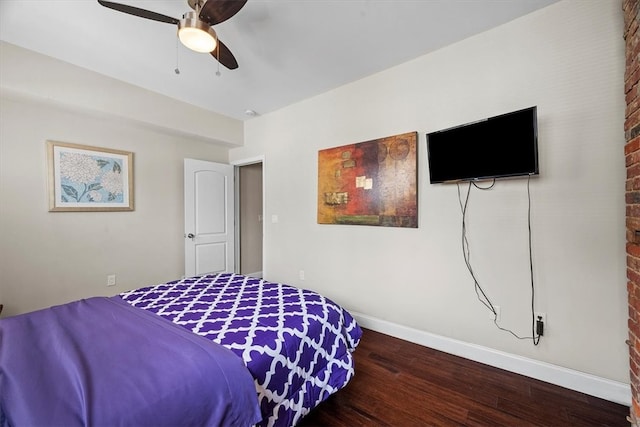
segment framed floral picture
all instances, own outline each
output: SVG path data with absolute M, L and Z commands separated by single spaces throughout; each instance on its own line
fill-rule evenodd
M 125 151 L 52 141 L 47 141 L 47 150 L 49 170 L 49 211 L 134 211 L 133 184 L 133 153 Z

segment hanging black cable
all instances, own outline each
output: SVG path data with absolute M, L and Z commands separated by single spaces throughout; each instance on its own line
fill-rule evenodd
M 495 183 L 495 178 L 489 187 L 480 187 L 474 182 L 470 181 L 468 185 L 466 196 L 463 203 L 461 194 L 460 183 L 457 183 L 458 197 L 462 215 L 462 250 L 465 263 L 474 283 L 474 289 L 479 301 L 487 307 L 494 315 L 494 323 L 498 329 L 508 332 L 518 339 L 531 339 L 534 345 L 538 345 L 541 335 L 536 335 L 536 324 L 534 302 L 535 289 L 533 275 L 532 241 L 531 220 L 531 206 L 530 183 L 531 178 L 529 175 L 527 183 L 528 211 L 528 236 L 531 296 L 532 336 L 521 337 L 511 330 L 503 327 L 498 324 L 497 318 L 498 314 L 493 304 L 479 282 L 472 267 L 470 259 L 471 255 L 469 243 L 466 233 L 467 228 L 466 223 L 466 218 L 470 195 L 472 189 L 471 185 L 481 190 L 488 190 L 494 187 Z
M 531 297 L 532 335 L 533 344 L 538 345 L 541 335 L 537 335 L 536 323 L 535 310 L 535 290 L 533 272 L 532 243 L 531 218 L 531 200 L 530 187 L 531 175 L 529 175 L 527 182 L 528 211 L 528 237 L 530 273 Z

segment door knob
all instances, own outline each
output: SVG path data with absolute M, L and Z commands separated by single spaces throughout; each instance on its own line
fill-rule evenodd
M 189 238 L 193 240 L 195 236 L 193 233 L 190 233 L 186 236 Z

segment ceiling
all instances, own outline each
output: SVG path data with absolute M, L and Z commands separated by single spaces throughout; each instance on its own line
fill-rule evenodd
M 251 0 L 232 18 L 214 27 L 220 39 L 233 53 L 239 64 L 239 69 L 229 70 L 220 65 L 209 55 L 190 51 L 177 42 L 176 25 L 157 22 L 118 12 L 101 6 L 94 0 L 0 0 L 0 39 L 8 42 L 200 107 L 239 120 L 251 118 L 245 112 L 250 109 L 261 115 L 413 59 L 551 4 L 559 0 Z M 189 9 L 186 0 L 113 0 L 180 19 Z

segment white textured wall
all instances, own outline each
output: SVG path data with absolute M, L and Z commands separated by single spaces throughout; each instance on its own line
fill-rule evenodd
M 429 55 L 245 123 L 245 147 L 231 149 L 231 160 L 265 155 L 266 278 L 317 289 L 354 311 L 410 327 L 547 362 L 628 384 L 628 366 L 624 227 L 623 82 L 624 50 L 620 1 L 609 0 L 567 0 Z M 476 295 L 461 254 L 461 217 L 455 185 L 428 184 L 425 133 L 530 106 L 538 105 L 540 176 L 531 182 L 534 275 L 536 284 L 536 309 L 547 313 L 547 332 L 538 347 L 496 329 Z M 408 229 L 316 224 L 317 152 L 322 149 L 411 131 L 419 131 L 419 229 Z M 468 224 L 473 264 L 480 281 L 495 304 L 501 306 L 503 325 L 522 335 L 530 334 L 530 290 L 528 264 L 526 180 L 501 181 L 490 191 L 472 193 Z M 298 280 L 298 270 L 305 270 L 306 281 Z M 279 216 L 279 223 L 270 222 L 272 214 Z
M 71 107 L 78 111 L 130 122 L 143 126 L 156 129 L 164 133 L 190 139 L 198 139 L 228 146 L 241 146 L 243 142 L 243 122 L 177 100 L 70 64 L 66 62 L 4 42 L 0 40 L 0 52 L 1 74 L 0 85 L 3 95 L 19 96 Z
M 178 278 L 184 274 L 183 201 L 183 158 L 188 157 L 227 163 L 227 150 L 203 141 L 169 135 L 121 120 L 84 114 L 51 104 L 4 96 L 0 100 L 0 301 L 5 305 L 3 316 L 20 313 L 95 295 L 111 295 L 129 289 Z M 46 145 L 47 139 L 125 150 L 134 152 L 135 212 L 48 212 Z M 107 274 L 117 274 L 117 287 L 106 287 Z

